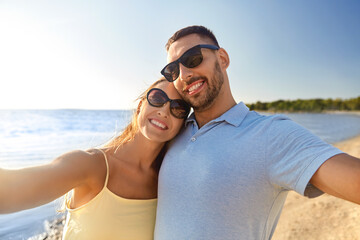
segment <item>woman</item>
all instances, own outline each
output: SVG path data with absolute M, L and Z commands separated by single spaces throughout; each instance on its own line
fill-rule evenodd
M 101 149 L 92 149 L 85 151 L 75 151 L 67 153 L 57 158 L 52 162 L 46 165 L 16 170 L 8 170 L 0 169 L 0 213 L 8 213 L 38 206 L 54 200 L 73 189 L 73 194 L 71 198 L 66 198 L 66 205 L 68 213 L 63 235 L 63 239 L 153 239 L 153 232 L 155 220 L 158 172 L 164 152 L 166 142 L 174 138 L 181 128 L 189 112 L 189 107 L 180 97 L 173 85 L 164 79 L 160 79 L 156 82 L 140 97 L 140 101 L 132 121 L 126 128 L 123 133 Z

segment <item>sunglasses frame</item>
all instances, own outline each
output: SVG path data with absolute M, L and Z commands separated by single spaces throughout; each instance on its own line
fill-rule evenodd
M 202 56 L 201 48 L 204 48 L 214 50 L 218 50 L 221 48 L 219 47 L 214 45 L 204 44 L 200 44 L 191 48 L 186 51 L 176 60 L 168 64 L 161 70 L 161 74 L 165 77 L 167 81 L 172 82 L 176 80 L 179 76 L 180 72 L 179 63 L 188 68 L 193 68 L 198 66 L 202 63 L 203 59 L 203 54 Z M 202 57 L 200 62 L 198 65 L 191 67 L 185 66 L 182 59 L 184 55 L 191 51 L 195 50 L 198 49 L 199 49 Z M 165 72 L 166 68 L 170 66 L 170 65 L 174 65 L 175 63 L 177 67 L 173 69 L 176 69 L 176 73 L 177 77 L 176 79 L 173 79 L 173 74 L 172 72 L 170 77 L 169 75 L 171 74 L 166 74 Z M 166 76 L 168 75 L 169 77 Z
M 166 93 L 161 89 L 157 88 L 151 88 L 148 92 L 146 97 L 147 101 L 151 106 L 159 108 L 164 106 L 167 102 L 170 102 L 169 109 L 170 107 L 170 112 L 175 118 L 182 119 L 186 119 L 188 115 L 190 112 L 190 106 L 182 99 L 170 99 Z M 149 100 L 149 96 L 152 91 L 155 91 L 153 90 L 160 91 L 160 93 L 164 95 L 166 101 L 160 105 L 156 105 L 152 103 Z M 172 103 L 179 102 L 179 101 L 184 103 L 186 114 L 182 117 L 175 115 L 172 109 L 175 107 L 171 108 Z

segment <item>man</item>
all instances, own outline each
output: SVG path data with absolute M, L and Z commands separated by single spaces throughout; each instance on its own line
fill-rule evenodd
M 226 70 L 229 65 L 229 58 L 227 52 L 221 48 L 211 31 L 201 26 L 192 26 L 180 30 L 171 37 L 166 45 L 169 64 L 162 70 L 162 74 L 173 83 L 180 94 L 194 108 L 194 113 L 186 122 L 186 127 L 172 143 L 163 162 L 159 175 L 158 206 L 155 233 L 155 240 L 248 239 L 270 239 L 273 233 L 289 190 L 293 190 L 303 195 L 311 197 L 321 194 L 321 191 L 360 204 L 360 159 L 348 155 L 324 142 L 305 129 L 283 116 L 263 116 L 251 111 L 242 103 L 236 104 L 231 92 Z

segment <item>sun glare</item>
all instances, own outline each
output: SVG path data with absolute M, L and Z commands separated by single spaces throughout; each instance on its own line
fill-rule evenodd
M 95 86 L 101 77 L 87 60 L 77 54 L 76 47 L 63 39 L 63 36 L 57 35 L 56 29 L 51 29 L 57 24 L 38 22 L 34 19 L 28 16 L 22 15 L 18 12 L 4 11 L 0 11 L 0 31 L 2 36 L 0 39 L 0 68 L 1 66 L 0 77 L 2 85 L 0 89 L 0 109 L 23 108 L 42 108 L 73 107 L 83 107 L 75 102 L 79 90 L 93 83 L 88 89 L 88 92 L 95 88 Z M 84 99 L 87 92 L 83 92 Z

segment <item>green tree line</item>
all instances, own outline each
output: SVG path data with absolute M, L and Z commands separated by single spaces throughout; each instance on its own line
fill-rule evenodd
M 334 99 L 309 99 L 305 100 L 301 99 L 293 100 L 279 100 L 271 102 L 263 102 L 257 101 L 256 103 L 248 104 L 247 105 L 251 110 L 266 111 L 284 111 L 295 112 L 302 111 L 311 112 L 334 111 L 360 111 L 360 96 L 356 98 L 346 99 L 338 99 L 340 98 Z

